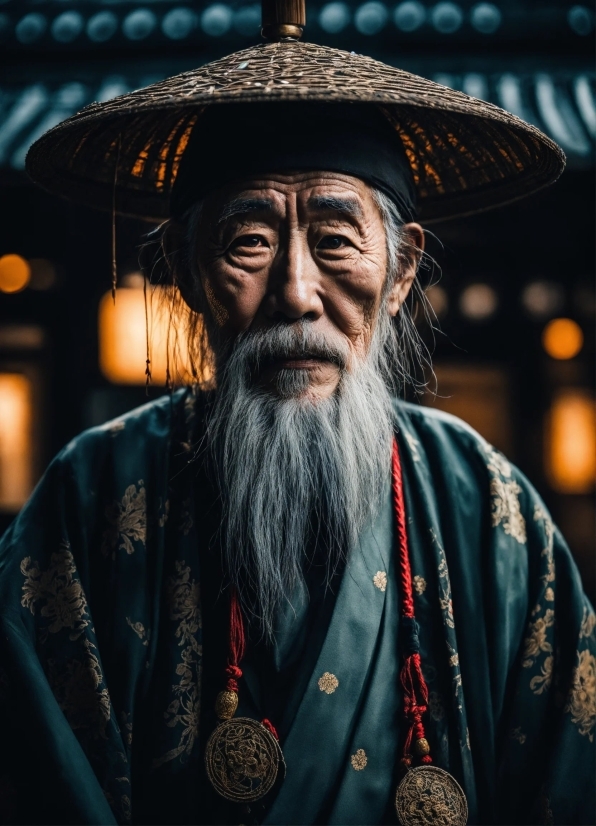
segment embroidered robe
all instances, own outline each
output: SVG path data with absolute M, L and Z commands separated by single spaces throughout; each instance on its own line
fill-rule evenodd
M 225 655 L 222 603 L 212 600 L 219 587 L 213 544 L 219 517 L 218 501 L 193 451 L 200 440 L 205 399 L 185 389 L 81 435 L 58 455 L 0 545 L 0 718 L 3 745 L 0 755 L 0 815 L 5 823 L 92 824 L 233 822 L 367 824 L 397 822 L 392 804 L 404 731 L 399 688 L 399 615 L 390 495 L 349 555 L 332 607 L 322 614 L 292 682 L 283 688 L 286 713 L 279 723 L 288 774 L 275 796 L 251 813 L 219 806 L 207 786 L 203 764 L 203 746 L 215 721 L 210 706 Z M 467 794 L 471 824 L 594 823 L 593 765 L 596 712 L 595 616 L 584 596 L 571 554 L 534 489 L 516 468 L 460 420 L 424 408 L 395 402 L 395 429 L 401 450 L 421 655 L 430 692 L 427 734 L 435 763 L 452 772 Z M 259 658 L 249 659 L 241 700 L 245 713 L 259 714 Z

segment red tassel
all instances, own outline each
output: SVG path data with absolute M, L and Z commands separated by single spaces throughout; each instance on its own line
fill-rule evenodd
M 228 665 L 226 668 L 226 673 L 228 677 L 226 688 L 229 691 L 238 692 L 238 681 L 242 676 L 243 673 L 239 665 L 244 656 L 246 644 L 243 619 L 240 605 L 236 589 L 232 589 L 230 600 L 229 652 Z
M 265 717 L 260 723 L 274 736 L 277 741 L 279 741 L 279 737 L 276 729 L 270 721 Z
M 404 745 L 404 758 L 412 753 L 412 742 L 426 738 L 422 717 L 428 707 L 428 689 L 421 670 L 420 653 L 409 653 L 404 659 L 400 677 L 404 695 L 404 712 L 410 724 Z M 398 542 L 398 557 L 403 617 L 411 620 L 415 619 L 411 568 L 407 536 L 401 464 L 397 442 L 394 438 L 392 460 L 392 483 Z M 421 757 L 422 763 L 431 763 L 432 759 L 429 754 Z

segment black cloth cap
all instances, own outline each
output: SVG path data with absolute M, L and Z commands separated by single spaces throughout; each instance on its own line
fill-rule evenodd
M 409 164 L 398 133 L 375 105 L 354 103 L 277 102 L 266 103 L 219 104 L 208 107 L 198 120 L 182 158 L 172 192 L 170 204 L 170 216 L 180 219 L 193 204 L 218 187 L 237 180 L 261 174 L 297 171 L 326 171 L 343 173 L 359 178 L 388 195 L 394 201 L 405 223 L 415 218 L 415 188 Z

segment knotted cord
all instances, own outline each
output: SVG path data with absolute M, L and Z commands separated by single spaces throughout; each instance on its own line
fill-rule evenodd
M 392 456 L 392 487 L 398 546 L 399 579 L 401 595 L 401 623 L 403 655 L 404 659 L 400 675 L 400 680 L 404 694 L 404 712 L 410 724 L 404 745 L 404 760 L 411 760 L 412 742 L 427 744 L 422 716 L 428 709 L 428 689 L 422 673 L 419 648 L 418 627 L 415 618 L 411 568 L 407 536 L 402 471 L 397 441 L 394 438 Z M 421 762 L 429 764 L 433 760 L 428 753 L 421 755 Z

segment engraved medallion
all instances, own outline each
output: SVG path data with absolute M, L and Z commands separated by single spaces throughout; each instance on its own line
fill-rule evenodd
M 284 765 L 280 747 L 274 736 L 258 721 L 248 718 L 239 717 L 227 720 L 218 725 L 209 738 L 205 752 L 205 761 L 208 778 L 219 795 L 232 802 L 246 802 L 258 800 L 271 790 L 277 778 L 280 764 Z
M 466 826 L 468 814 L 467 800 L 463 791 L 455 779 L 446 771 L 438 767 L 430 765 L 422 765 L 408 771 L 398 786 L 395 799 L 396 810 L 401 826 Z

